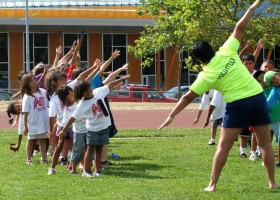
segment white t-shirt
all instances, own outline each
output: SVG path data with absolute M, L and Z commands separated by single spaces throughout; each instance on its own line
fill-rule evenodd
M 201 102 L 199 108 L 199 110 L 204 110 L 209 106 L 211 101 L 213 97 L 214 91 L 212 88 L 208 93 L 209 94 L 204 93 L 202 97 Z
M 219 119 L 224 117 L 225 111 L 226 103 L 223 98 L 222 94 L 216 90 L 215 89 L 212 100 L 210 104 L 214 106 L 215 106 L 215 110 L 213 112 L 211 116 L 211 120 Z
M 28 125 L 29 135 L 33 135 L 45 133 L 49 131 L 48 109 L 48 107 L 47 109 L 48 101 L 48 100 L 46 96 L 46 92 L 45 90 L 40 88 L 40 92 L 35 93 L 31 96 L 25 94 L 23 98 L 22 107 L 22 111 L 23 113 L 28 112 L 28 119 L 27 123 Z
M 87 132 L 86 124 L 86 120 L 83 116 L 82 118 L 78 119 L 77 118 L 73 124 L 73 130 L 74 132 L 80 134 L 78 133 L 83 133 Z M 77 106 L 77 105 L 76 101 L 72 106 L 66 107 L 68 106 L 65 106 L 63 115 L 62 126 L 63 128 L 66 125 L 71 116 L 75 110 Z
M 50 108 L 49 117 L 56 117 L 56 123 L 58 126 L 62 126 L 63 114 L 64 109 L 64 105 L 61 103 L 59 98 L 57 94 L 53 94 L 51 97 L 50 102 Z M 72 87 L 70 88 L 74 89 L 74 86 L 77 84 L 78 80 L 76 79 L 67 84 L 67 86 Z
M 108 112 L 108 109 L 103 99 L 109 94 L 109 89 L 107 85 L 104 86 L 100 87 L 93 90 L 94 97 L 92 99 L 86 100 L 82 99 L 78 104 L 72 116 L 73 117 L 77 120 L 77 119 L 81 119 L 83 117 L 87 118 L 86 119 L 86 127 L 88 131 L 98 131 L 103 130 L 109 127 L 111 124 L 110 116 L 105 116 L 97 102 L 100 98 L 102 100 L 104 105 Z
M 78 81 L 79 80 L 75 79 L 74 80 L 68 83 L 67 86 L 68 86 L 74 90 L 74 88 Z
M 222 118 L 224 116 L 226 103 L 223 98 L 220 92 L 217 91 L 213 89 L 211 89 L 208 94 L 205 93 L 203 94 L 201 103 L 199 107 L 199 110 L 204 110 L 208 107 L 207 106 L 211 105 L 215 106 L 215 108 L 210 118 L 212 119 L 210 120 L 214 120 Z
M 61 126 L 62 124 L 63 115 L 64 105 L 61 103 L 57 94 L 53 94 L 50 99 L 50 108 L 49 117 L 56 117 L 56 122 L 58 126 Z

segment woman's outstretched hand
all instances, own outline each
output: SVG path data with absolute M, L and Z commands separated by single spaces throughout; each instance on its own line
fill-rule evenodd
M 166 126 L 167 126 L 173 121 L 174 117 L 172 116 L 168 116 L 168 117 L 165 121 L 158 129 L 159 130 L 160 130 Z

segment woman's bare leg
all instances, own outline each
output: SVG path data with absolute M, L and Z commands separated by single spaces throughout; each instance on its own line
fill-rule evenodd
M 267 171 L 269 185 L 270 189 L 274 189 L 278 187 L 277 186 L 275 182 L 274 165 L 274 154 L 271 142 L 270 130 L 270 126 L 268 123 L 267 125 L 259 126 L 254 126 L 254 131 L 256 135 L 258 144 L 261 149 L 262 153 L 263 160 Z
M 204 189 L 205 191 L 214 192 L 216 191 L 216 187 L 219 177 L 224 166 L 227 160 L 229 152 L 238 136 L 241 131 L 241 128 L 222 128 L 220 137 L 216 152 L 214 156 L 210 181 L 208 186 Z

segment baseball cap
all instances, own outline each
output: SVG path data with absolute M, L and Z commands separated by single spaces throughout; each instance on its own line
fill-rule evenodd
M 277 72 L 273 71 L 267 71 L 264 76 L 264 82 L 269 85 L 272 85 L 270 83 L 272 80 L 274 76 Z

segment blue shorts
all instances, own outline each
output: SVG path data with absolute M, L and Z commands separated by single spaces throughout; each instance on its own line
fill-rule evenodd
M 262 91 L 261 93 L 247 98 L 242 99 L 229 103 L 227 103 L 226 108 L 225 115 L 223 121 L 223 127 L 226 128 L 245 128 L 251 126 L 257 126 L 270 124 L 271 122 L 269 111 L 266 99 Z

